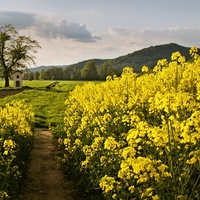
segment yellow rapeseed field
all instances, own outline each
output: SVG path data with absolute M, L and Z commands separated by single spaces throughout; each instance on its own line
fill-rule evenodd
M 173 53 L 169 62 L 165 59 L 159 60 L 151 72 L 146 65 L 144 66 L 140 75 L 134 73 L 133 68 L 125 67 L 121 76 L 107 77 L 107 81 L 100 84 L 88 83 L 83 86 L 77 86 L 66 101 L 65 124 L 65 132 L 64 136 L 58 139 L 60 146 L 64 149 L 64 154 L 61 160 L 66 167 L 71 161 L 81 174 L 82 182 L 88 185 L 88 191 L 97 188 L 101 189 L 106 199 L 151 199 L 155 200 L 162 199 L 168 200 L 169 199 L 191 200 L 200 198 L 200 109 L 200 57 L 197 53 L 197 48 L 193 46 L 190 50 L 191 60 L 186 62 L 185 57 L 178 52 Z
M 32 148 L 31 148 L 33 141 L 33 128 L 34 114 L 32 111 L 31 107 L 26 106 L 23 101 L 12 101 L 3 108 L 0 107 L 0 181 L 0 199 L 6 199 L 15 194 L 19 188 L 19 182 L 26 167 L 25 164 L 26 163 L 30 152 Z

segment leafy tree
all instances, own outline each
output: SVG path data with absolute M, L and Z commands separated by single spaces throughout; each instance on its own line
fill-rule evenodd
M 37 53 L 36 49 L 40 47 L 37 41 L 33 40 L 32 41 L 29 37 L 23 36 L 19 36 L 18 33 L 12 25 L 7 25 L 3 27 L 0 27 L 0 68 L 2 73 L 2 77 L 6 78 L 5 79 L 5 87 L 9 87 L 9 77 L 12 75 L 13 71 L 17 70 L 26 69 L 31 64 L 35 64 L 34 58 L 35 60 L 35 58 L 32 53 Z
M 73 71 L 73 68 L 71 67 L 65 67 L 63 70 L 63 78 L 66 80 L 70 80 L 72 71 Z
M 34 73 L 33 72 L 29 72 L 28 75 L 28 80 L 34 80 Z
M 97 68 L 95 63 L 94 60 L 90 60 L 92 61 L 88 61 L 85 65 L 83 69 L 81 71 L 81 77 L 86 80 L 96 80 L 98 78 L 97 73 Z
M 63 70 L 64 69 L 55 67 L 51 70 L 53 71 L 55 80 L 63 80 L 64 76 L 63 78 Z
M 73 72 L 71 74 L 71 80 L 80 80 L 81 78 L 81 71 L 79 70 L 77 66 L 74 66 L 73 68 Z
M 63 80 L 63 69 L 61 68 L 54 67 L 46 70 L 41 71 L 42 75 L 41 74 L 41 79 L 50 80 Z
M 28 76 L 28 72 L 24 72 L 22 78 L 23 76 L 23 80 L 28 80 L 29 74 Z
M 27 69 L 23 74 L 22 78 L 24 79 L 22 80 L 33 80 L 34 78 L 34 73 Z
M 40 73 L 37 71 L 35 72 L 34 73 L 34 80 L 39 80 Z
M 45 70 L 44 74 L 45 72 L 45 79 L 48 80 L 55 80 L 56 79 L 55 76 L 55 72 L 54 68 L 50 68 L 50 69 Z
M 106 77 L 110 75 L 110 76 L 114 74 L 113 73 L 110 63 L 106 61 L 106 62 L 103 63 L 102 67 L 99 68 L 98 75 L 101 80 L 106 79 Z
M 39 80 L 46 80 L 45 74 L 45 70 L 43 69 L 42 69 L 39 76 Z

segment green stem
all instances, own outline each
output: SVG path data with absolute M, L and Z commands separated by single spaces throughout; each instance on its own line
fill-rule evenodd
M 190 200 L 192 196 L 192 192 L 194 191 L 196 187 L 198 182 L 199 182 L 200 178 L 200 175 L 199 175 L 193 187 L 189 197 L 188 196 L 188 200 Z

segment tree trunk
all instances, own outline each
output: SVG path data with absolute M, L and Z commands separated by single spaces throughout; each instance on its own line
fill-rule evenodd
M 5 87 L 9 87 L 9 77 L 7 76 L 5 76 Z

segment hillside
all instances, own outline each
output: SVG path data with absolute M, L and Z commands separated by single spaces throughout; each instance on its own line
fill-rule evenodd
M 139 50 L 129 54 L 112 59 L 94 59 L 96 65 L 100 66 L 106 61 L 108 61 L 113 69 L 117 71 L 121 71 L 124 67 L 128 66 L 133 67 L 135 72 L 140 72 L 142 67 L 142 66 L 146 65 L 151 69 L 155 66 L 158 60 L 161 59 L 165 58 L 169 61 L 173 52 L 179 51 L 180 53 L 186 57 L 186 59 L 190 59 L 189 50 L 190 48 L 182 46 L 179 45 L 174 43 L 169 43 L 171 44 L 168 44 L 153 46 Z M 76 64 L 74 65 L 77 65 L 79 69 L 82 69 L 87 61 L 83 61 Z
M 39 72 L 43 70 L 47 70 L 52 68 L 55 67 L 64 68 L 68 65 L 61 65 L 53 66 L 55 65 L 52 65 L 48 66 L 41 66 L 33 68 L 30 68 L 31 73 L 32 72 L 34 72 L 38 71 Z
M 179 51 L 180 53 L 186 57 L 186 59 L 190 59 L 189 50 L 191 48 L 184 47 L 177 44 L 172 43 L 170 44 L 160 45 L 142 49 L 143 50 L 136 51 L 132 53 L 128 54 L 124 56 L 119 57 L 115 59 L 110 60 L 110 62 L 114 69 L 122 69 L 126 66 L 128 66 L 133 67 L 135 72 L 140 72 L 142 67 L 142 66 L 146 65 L 151 69 L 155 66 L 158 60 L 161 59 L 165 58 L 169 61 L 173 52 Z
M 151 69 L 155 66 L 158 60 L 161 59 L 166 58 L 169 62 L 172 53 L 178 51 L 188 59 L 190 59 L 189 51 L 189 47 L 180 46 L 180 45 L 173 43 L 169 43 L 171 44 L 165 44 L 161 45 L 153 46 L 139 50 L 129 54 L 112 59 L 93 59 L 98 67 L 101 67 L 104 62 L 109 62 L 114 71 L 121 71 L 124 67 L 128 66 L 133 67 L 135 72 L 140 72 L 142 67 L 142 66 L 146 65 Z M 79 62 L 72 65 L 64 65 L 61 67 L 67 66 L 65 67 L 77 66 L 78 69 L 82 69 L 84 66 L 89 60 L 84 60 L 86 61 Z M 52 67 L 60 67 L 62 66 L 41 66 L 41 67 L 29 69 L 33 72 L 36 71 L 40 71 L 43 69 L 48 69 Z

